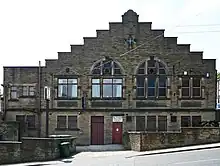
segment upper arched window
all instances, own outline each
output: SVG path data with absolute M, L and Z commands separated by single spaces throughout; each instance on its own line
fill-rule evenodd
M 150 60 L 145 61 L 141 64 L 140 65 L 137 70 L 136 85 L 137 89 L 136 90 L 136 96 L 139 97 L 145 98 L 148 97 L 166 97 L 166 86 L 167 82 L 166 71 L 165 65 L 161 62 L 157 60 L 156 60 L 152 57 L 151 56 Z
M 122 76 L 121 78 L 122 72 L 120 66 L 114 61 L 109 59 L 105 59 L 107 60 L 100 61 L 95 64 L 91 72 L 93 76 L 92 81 L 92 87 L 91 94 L 92 98 L 121 98 L 123 97 L 122 93 L 123 81 Z

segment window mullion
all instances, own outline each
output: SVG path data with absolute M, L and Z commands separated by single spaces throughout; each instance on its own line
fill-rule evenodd
M 144 92 L 144 95 L 146 99 L 148 96 L 148 77 L 145 76 L 144 89 L 145 94 Z

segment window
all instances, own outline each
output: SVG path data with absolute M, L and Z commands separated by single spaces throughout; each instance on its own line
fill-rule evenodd
M 158 131 L 167 131 L 167 116 L 158 116 Z
M 145 116 L 136 116 L 136 131 L 145 131 Z
M 77 83 L 77 79 L 58 79 L 58 98 L 62 98 L 67 99 L 76 98 L 78 95 L 77 88 L 78 90 Z
M 182 116 L 181 119 L 181 127 L 191 127 L 191 117 L 189 116 Z
M 126 116 L 126 122 L 132 122 L 132 116 Z
M 139 97 L 166 97 L 166 93 L 167 79 L 166 75 L 165 66 L 160 62 L 153 59 L 155 58 L 151 57 L 151 59 L 146 62 L 142 63 L 139 67 L 137 71 L 136 84 L 136 96 Z
M 17 99 L 18 97 L 17 91 L 17 87 L 13 86 L 11 88 L 10 94 L 10 98 L 13 99 Z
M 26 118 L 27 123 L 28 127 L 29 128 L 33 128 L 34 130 L 35 126 L 35 115 L 27 115 Z
M 57 116 L 57 129 L 61 129 L 65 130 L 66 129 L 71 129 L 69 130 L 73 129 L 77 129 L 78 128 L 77 123 L 77 116 L 75 116 L 69 115 L 71 116 L 59 115 L 61 116 Z
M 182 95 L 183 99 L 185 96 L 186 98 L 193 97 L 201 97 L 201 78 L 195 78 L 191 79 L 188 77 L 183 77 L 182 80 Z
M 22 96 L 34 96 L 35 94 L 35 87 L 33 86 L 23 86 L 22 89 Z
M 182 97 L 189 97 L 190 95 L 190 78 L 188 77 L 183 77 L 182 80 Z
M 192 83 L 192 96 L 195 97 L 200 97 L 201 95 L 201 79 L 199 78 L 193 78 Z
M 77 129 L 77 116 L 68 116 L 68 129 Z
M 68 117 L 64 116 L 57 116 L 57 129 L 66 129 L 66 118 Z
M 105 60 L 107 61 L 103 61 L 96 64 L 92 71 L 93 76 L 95 76 L 96 74 L 96 78 L 92 78 L 92 88 L 91 93 L 92 98 L 122 98 L 123 96 L 123 91 L 122 89 L 123 85 L 123 81 L 120 75 L 121 75 L 121 70 L 117 63 L 113 61 Z M 98 75 L 99 75 L 98 79 L 97 76 Z
M 156 131 L 156 116 L 147 116 L 147 131 Z
M 192 116 L 192 127 L 200 127 L 201 125 L 201 116 Z

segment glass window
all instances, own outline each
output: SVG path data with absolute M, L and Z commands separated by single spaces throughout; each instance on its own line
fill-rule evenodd
M 30 96 L 34 96 L 35 94 L 35 87 L 34 86 L 30 86 L 29 89 L 29 94 Z
M 58 97 L 65 98 L 76 98 L 78 95 L 78 90 L 77 79 L 58 79 Z
M 122 97 L 122 85 L 113 85 L 113 97 Z
M 68 129 L 77 129 L 77 116 L 68 116 Z
M 28 87 L 27 86 L 23 86 L 22 89 L 22 96 L 28 96 Z
M 57 128 L 60 129 L 65 129 L 66 127 L 66 121 L 67 117 L 65 116 L 57 116 Z
M 10 95 L 11 99 L 17 99 L 18 97 L 17 91 L 17 87 L 13 86 L 11 88 Z
M 113 88 L 112 90 L 112 85 L 104 84 L 103 85 L 103 97 L 113 97 L 112 94 L 113 90 L 112 92 Z
M 100 94 L 100 85 L 92 85 L 92 97 L 101 97 Z

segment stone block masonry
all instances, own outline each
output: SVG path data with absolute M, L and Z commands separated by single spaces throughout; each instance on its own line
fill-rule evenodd
M 75 151 L 75 137 L 51 138 L 38 138 L 24 137 L 23 139 L 22 137 L 22 142 L 12 141 L 0 141 L 0 165 L 3 164 L 8 164 L 26 162 L 43 161 L 56 159 L 60 157 L 60 152 L 59 147 L 60 143 L 65 142 L 70 142 L 70 144 L 71 152 L 74 153 Z
M 198 127 L 194 128 L 182 128 L 181 132 L 156 132 L 152 133 L 148 132 L 129 132 L 130 143 L 131 145 L 131 149 L 135 151 L 144 151 L 162 149 L 169 148 L 184 147 L 182 146 L 196 145 L 220 142 L 220 128 L 201 128 Z

